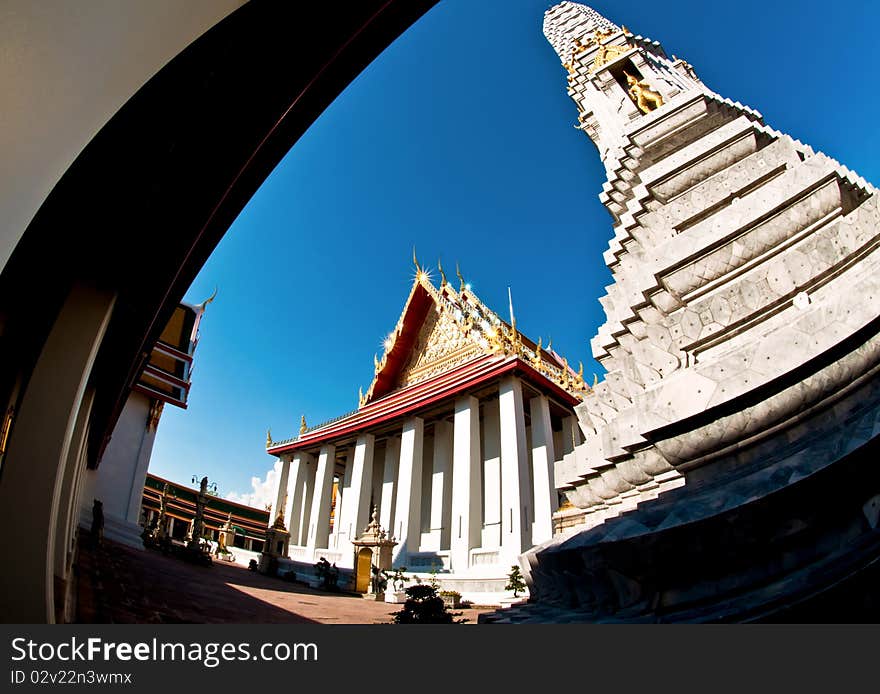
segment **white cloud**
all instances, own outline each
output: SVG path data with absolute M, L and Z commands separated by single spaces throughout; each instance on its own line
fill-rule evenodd
M 243 493 L 231 492 L 226 495 L 227 499 L 253 507 L 260 509 L 264 509 L 269 503 L 274 506 L 275 500 L 274 496 L 276 492 L 281 472 L 282 461 L 278 460 L 275 464 L 273 468 L 267 471 L 265 480 L 258 477 L 251 477 L 252 492 Z

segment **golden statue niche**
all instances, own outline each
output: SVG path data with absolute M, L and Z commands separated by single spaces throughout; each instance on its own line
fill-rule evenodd
M 652 90 L 645 80 L 639 80 L 635 77 L 625 72 L 624 71 L 629 87 L 628 93 L 634 102 L 642 112 L 646 114 L 655 109 L 663 105 L 663 99 L 659 92 Z

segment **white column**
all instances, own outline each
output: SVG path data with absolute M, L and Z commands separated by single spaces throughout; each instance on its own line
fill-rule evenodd
M 273 525 L 279 513 L 283 516 L 285 509 L 287 492 L 291 458 L 288 454 L 282 454 L 279 458 L 281 465 L 278 477 L 275 482 L 272 507 L 268 523 L 270 528 Z
M 311 510 L 307 546 L 313 552 L 317 549 L 326 549 L 329 535 L 329 524 L 330 502 L 335 461 L 335 446 L 328 444 L 321 448 L 316 469 L 315 486 Z
M 380 523 L 389 535 L 394 535 L 395 509 L 395 482 L 397 478 L 400 452 L 400 438 L 392 437 L 387 440 L 384 459 L 383 476 L 380 505 Z
M 395 520 L 395 536 L 399 543 L 395 548 L 396 554 L 394 564 L 399 566 L 405 564 L 408 554 L 418 551 L 421 528 L 421 499 L 424 426 L 424 421 L 420 418 L 414 417 L 405 422 L 401 436 Z
M 314 498 L 317 461 L 312 455 L 309 455 L 302 486 L 302 499 L 300 507 L 298 511 L 299 521 L 299 535 L 295 538 L 291 535 L 291 542 L 301 546 L 306 546 L 308 541 L 309 526 L 311 517 L 311 510 Z
M 479 402 L 474 396 L 464 396 L 455 401 L 455 407 L 453 441 L 453 462 L 452 521 L 450 547 L 451 568 L 454 572 L 463 573 L 469 568 L 469 551 L 479 545 L 482 525 L 481 516 L 480 445 L 479 426 Z
M 61 486 L 61 495 L 56 526 L 55 576 L 57 580 L 68 581 L 73 561 L 76 557 L 77 521 L 80 511 L 80 493 L 83 480 L 86 476 L 88 424 L 95 393 L 94 388 L 88 388 L 84 394 L 75 425 L 74 432 L 68 452 L 68 461 L 65 467 L 64 476 Z
M 534 500 L 534 522 L 532 526 L 531 543 L 535 545 L 550 539 L 553 533 L 551 517 L 557 506 L 557 496 L 554 480 L 554 467 L 555 455 L 548 399 L 543 395 L 530 399 L 532 461 Z
M 522 390 L 521 382 L 515 376 L 509 376 L 501 381 L 499 388 L 499 414 L 501 453 L 501 475 L 502 497 L 501 532 L 502 562 L 506 565 L 513 564 L 526 547 L 525 528 L 529 515 L 527 506 L 531 504 L 528 495 L 528 463 Z
M 434 431 L 431 497 L 430 531 L 437 544 L 437 549 L 449 549 L 451 533 L 450 533 L 452 481 L 452 426 L 444 420 L 435 422 Z
M 376 447 L 374 443 L 374 449 L 372 471 L 372 476 L 368 498 L 373 500 L 369 506 L 368 517 L 368 523 L 372 510 L 372 506 L 375 505 L 381 514 L 381 502 L 384 483 L 384 463 L 387 453 L 387 446 Z
M 573 451 L 575 447 L 580 441 L 580 431 L 576 416 L 572 415 L 563 419 L 562 434 L 562 448 L 560 457 Z
M 347 532 L 348 545 L 342 544 L 340 548 L 343 552 L 343 561 L 345 561 L 345 551 L 351 553 L 353 549 L 350 542 L 361 534 L 369 522 L 371 510 L 369 506 L 372 483 L 372 474 L 375 439 L 373 434 L 362 434 L 357 440 L 354 456 L 351 475 L 351 486 L 347 493 L 346 505 L 347 511 L 343 530 Z
M 482 434 L 483 448 L 483 472 L 484 494 L 482 539 L 481 548 L 497 548 L 501 546 L 501 471 L 499 410 L 497 398 L 483 404 L 483 430 Z
M 77 286 L 72 289 L 53 324 L 26 386 L 9 439 L 0 485 L 0 526 L 6 530 L 0 537 L 0 555 L 14 558 L 15 570 L 7 569 L 3 578 L 4 595 L 13 596 L 0 603 L 0 621 L 7 623 L 51 623 L 55 622 L 54 565 L 63 561 L 68 548 L 64 540 L 56 547 L 57 517 L 66 463 L 78 459 L 78 454 L 69 455 L 70 447 L 77 444 L 72 439 L 92 368 L 110 318 L 115 297 L 90 288 Z
M 137 524 L 139 520 L 145 482 L 155 440 L 156 430 L 148 427 L 144 434 L 137 458 L 137 462 L 132 474 L 131 482 L 128 491 L 128 497 L 125 518 L 129 523 Z
M 309 474 L 309 467 L 314 468 L 314 460 L 309 454 L 302 452 L 297 452 L 292 459 L 290 466 L 287 491 L 287 505 L 285 509 L 285 517 L 287 521 L 287 528 L 290 534 L 290 545 L 298 545 L 301 532 L 302 512 L 306 482 Z
M 354 447 L 352 445 L 345 453 L 345 469 L 336 492 L 336 519 L 333 526 L 333 548 L 338 549 L 346 549 L 348 540 L 348 529 L 351 524 L 351 508 L 355 501 L 354 495 L 351 490 L 351 472 L 354 467 Z
M 337 491 L 336 522 L 336 526 L 334 530 L 336 537 L 334 546 L 337 548 L 341 547 L 348 538 L 348 525 L 351 523 L 347 520 L 350 515 L 350 506 L 354 501 L 354 497 L 351 493 L 351 482 L 355 450 L 353 445 L 347 449 L 346 456 L 345 470 L 339 487 Z

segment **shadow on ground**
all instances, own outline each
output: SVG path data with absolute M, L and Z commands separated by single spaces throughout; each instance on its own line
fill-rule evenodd
M 392 615 L 403 606 L 365 599 L 359 595 L 332 593 L 316 590 L 302 584 L 265 576 L 233 564 L 215 562 L 209 567 L 195 565 L 153 550 L 139 550 L 105 540 L 98 548 L 94 546 L 88 533 L 82 530 L 76 567 L 78 601 L 76 621 L 80 623 L 304 623 L 372 624 L 391 623 Z M 465 609 L 462 616 L 472 624 L 476 623 L 478 613 L 491 610 Z

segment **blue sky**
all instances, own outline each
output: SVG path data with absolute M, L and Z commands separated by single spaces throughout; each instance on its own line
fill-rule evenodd
M 605 176 L 596 150 L 587 136 L 573 128 L 577 113 L 566 93 L 565 72 L 541 31 L 547 0 L 443 0 L 361 74 L 291 150 L 236 220 L 184 298 L 196 304 L 220 288 L 202 323 L 188 410 L 165 408 L 149 471 L 187 484 L 193 475 L 217 481 L 221 494 L 251 492 L 254 477 L 264 478 L 274 459 L 264 453 L 267 426 L 277 441 L 295 435 L 303 413 L 310 426 L 356 408 L 359 387 L 367 388 L 373 375 L 373 355 L 396 323 L 411 284 L 413 245 L 423 263 L 435 267 L 439 257 L 451 277 L 457 261 L 479 297 L 504 316 L 511 287 L 519 329 L 535 339 L 541 335 L 574 364 L 583 360 L 587 377 L 603 371 L 592 359 L 589 341 L 604 318 L 598 300 L 612 279 L 601 258 L 611 236 L 611 218 L 597 200 Z M 661 3 L 595 2 L 592 6 L 615 22 L 662 43 L 667 52 L 687 59 L 710 89 L 762 112 L 766 123 L 835 158 L 870 181 L 880 182 L 877 67 L 880 55 L 873 27 L 880 25 L 880 3 L 761 2 L 713 3 L 667 0 Z

